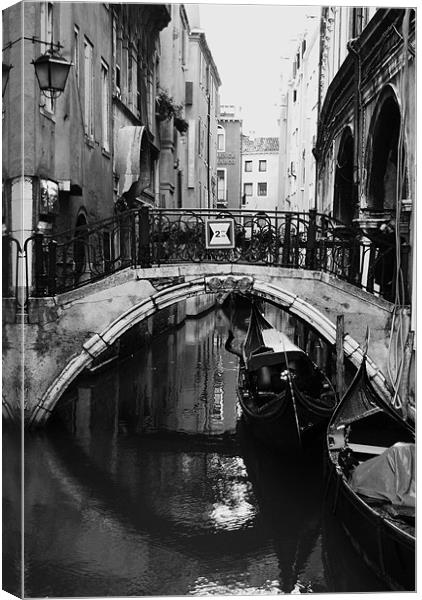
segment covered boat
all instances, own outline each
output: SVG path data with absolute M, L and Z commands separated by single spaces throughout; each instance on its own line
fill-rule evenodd
M 310 438 L 310 433 L 326 423 L 336 404 L 336 395 L 330 381 L 303 350 L 297 346 L 283 333 L 275 329 L 263 316 L 256 306 L 252 304 L 249 325 L 242 351 L 239 371 L 238 392 L 240 404 L 246 420 L 252 427 L 256 435 L 266 442 L 282 447 L 297 448 Z
M 366 358 L 364 358 L 358 372 L 330 420 L 327 433 L 327 508 L 335 513 L 352 544 L 372 570 L 394 590 L 414 591 L 415 586 L 415 433 L 412 424 L 404 420 L 376 391 L 367 373 Z

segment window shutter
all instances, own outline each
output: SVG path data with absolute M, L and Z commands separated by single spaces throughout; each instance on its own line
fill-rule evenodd
M 185 83 L 185 105 L 192 105 L 193 101 L 193 82 L 189 81 L 188 81 L 186 82 Z

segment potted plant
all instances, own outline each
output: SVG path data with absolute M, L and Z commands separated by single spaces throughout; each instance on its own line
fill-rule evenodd
M 174 118 L 174 125 L 180 133 L 185 133 L 188 128 L 188 122 L 182 117 L 183 108 L 183 104 L 178 104 L 174 101 L 173 97 L 169 95 L 167 91 L 161 89 L 156 98 L 156 117 L 161 122 Z
M 187 130 L 189 126 L 187 121 L 182 117 L 176 115 L 174 118 L 174 125 L 179 132 L 179 133 L 184 134 Z

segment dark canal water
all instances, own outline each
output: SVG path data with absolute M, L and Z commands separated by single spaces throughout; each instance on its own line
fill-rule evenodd
M 236 398 L 237 358 L 225 351 L 224 344 L 230 322 L 221 308 L 151 340 L 143 349 L 111 365 L 104 372 L 80 377 L 60 401 L 58 415 L 44 432 L 28 434 L 25 441 L 25 555 L 24 584 L 26 597 L 180 595 L 277 594 L 285 592 L 340 592 L 379 591 L 387 589 L 369 573 L 338 528 L 336 521 L 322 509 L 324 492 L 322 450 L 300 459 L 284 458 L 252 440 L 242 424 Z M 3 485 L 5 515 L 9 523 L 4 538 L 3 587 L 18 593 L 20 551 L 18 529 L 20 511 L 16 496 L 19 485 L 19 455 L 7 447 L 8 472 Z M 301 336 L 291 317 L 272 315 L 286 331 Z M 234 325 L 239 336 L 245 324 L 241 317 Z M 5 440 L 13 445 L 11 434 L 5 431 Z M 325 351 L 316 345 L 320 360 Z

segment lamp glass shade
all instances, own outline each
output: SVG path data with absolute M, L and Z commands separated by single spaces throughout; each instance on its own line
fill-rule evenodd
M 50 81 L 52 89 L 59 91 L 64 91 L 71 63 L 62 58 L 53 57 L 50 61 Z
M 39 86 L 42 91 L 57 92 L 59 93 L 64 91 L 71 63 L 59 56 L 53 56 L 49 54 L 44 54 L 34 61 L 34 67 Z

